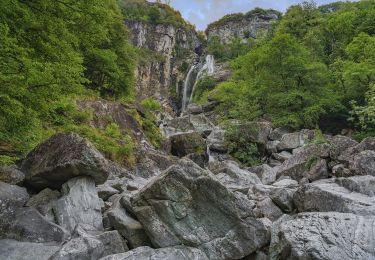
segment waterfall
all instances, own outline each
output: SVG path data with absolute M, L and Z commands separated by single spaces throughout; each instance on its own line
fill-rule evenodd
M 185 112 L 189 104 L 192 99 L 194 91 L 196 85 L 199 81 L 204 75 L 212 75 L 214 72 L 214 63 L 215 63 L 213 55 L 207 55 L 203 64 L 201 63 L 196 64 L 192 65 L 190 69 L 184 82 L 183 90 L 182 111 L 183 112 Z

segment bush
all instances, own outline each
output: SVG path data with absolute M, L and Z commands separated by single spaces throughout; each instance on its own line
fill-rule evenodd
M 144 99 L 141 103 L 147 110 L 152 111 L 160 110 L 162 107 L 160 103 L 154 99 L 152 98 L 146 98 L 148 99 Z

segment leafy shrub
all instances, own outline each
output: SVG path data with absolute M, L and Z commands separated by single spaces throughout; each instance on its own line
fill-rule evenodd
M 141 103 L 147 110 L 152 111 L 160 110 L 162 108 L 160 103 L 154 99 L 152 98 L 146 98 L 148 99 L 144 99 Z

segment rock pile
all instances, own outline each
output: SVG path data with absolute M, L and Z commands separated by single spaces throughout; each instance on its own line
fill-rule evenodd
M 267 158 L 262 166 L 247 168 L 230 159 L 224 131 L 210 122 L 205 115 L 204 109 L 195 109 L 194 115 L 176 119 L 176 129 L 166 123 L 165 127 L 168 139 L 164 148 L 179 158 L 175 158 L 157 150 L 148 150 L 147 161 L 132 172 L 122 168 L 107 160 L 86 140 L 74 134 L 59 134 L 39 145 L 20 165 L 0 168 L 0 259 L 84 259 L 126 260 L 135 259 L 179 260 L 198 259 L 375 259 L 375 250 L 374 218 L 375 212 L 375 139 L 368 138 L 359 143 L 345 136 L 325 136 L 324 141 L 316 142 L 315 131 L 305 130 L 293 132 L 286 128 L 273 129 L 269 123 L 249 123 L 242 128 L 250 142 L 257 142 Z M 205 156 L 203 161 L 198 155 Z

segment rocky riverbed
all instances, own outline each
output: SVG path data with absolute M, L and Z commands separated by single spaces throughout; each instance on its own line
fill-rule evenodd
M 0 171 L 0 259 L 102 259 L 111 260 L 144 259 L 172 260 L 189 259 L 375 259 L 375 236 L 374 232 L 375 208 L 375 139 L 369 138 L 359 143 L 346 136 L 325 136 L 325 142 L 313 143 L 315 132 L 310 130 L 292 132 L 285 128 L 274 129 L 270 123 L 265 122 L 249 123 L 242 131 L 252 131 L 252 141 L 262 144 L 266 158 L 263 165 L 247 168 L 232 160 L 228 154 L 224 131 L 210 119 L 212 105 L 205 107 L 190 105 L 186 116 L 164 122 L 162 127 L 166 140 L 162 151 L 145 146 L 143 150 L 145 159 L 133 169 L 123 168 L 108 160 L 89 142 L 75 134 L 59 134 L 50 138 L 31 152 L 24 161 L 16 165 L 2 167 Z

